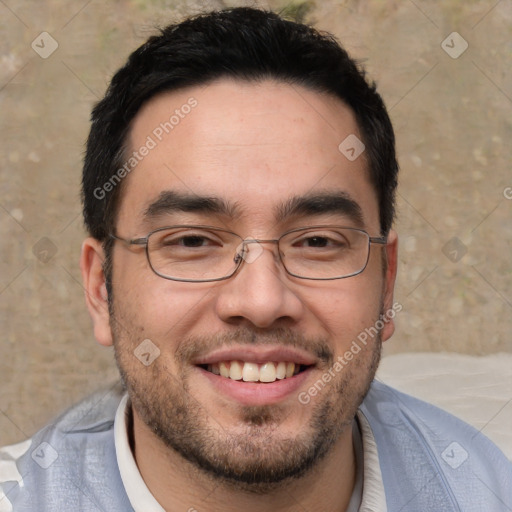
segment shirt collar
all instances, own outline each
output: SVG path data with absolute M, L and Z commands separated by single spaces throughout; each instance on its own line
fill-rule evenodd
M 117 460 L 120 473 L 126 493 L 135 512 L 165 512 L 165 510 L 156 500 L 147 487 L 138 469 L 130 447 L 127 428 L 128 396 L 127 393 L 122 399 L 117 410 L 114 422 L 114 435 Z
M 166 512 L 156 500 L 147 487 L 138 469 L 130 447 L 127 428 L 128 394 L 122 398 L 117 410 L 114 423 L 114 435 L 117 460 L 121 476 L 126 493 L 135 512 Z M 362 494 L 359 508 L 359 512 L 387 512 L 385 494 L 379 462 L 378 452 L 374 436 L 368 421 L 360 409 L 357 414 L 362 441 L 363 463 L 363 471 Z M 355 492 L 361 491 L 356 481 Z M 354 503 L 354 495 L 350 504 Z M 360 501 L 356 497 L 356 502 Z
M 361 431 L 363 450 L 363 470 L 364 476 L 361 505 L 358 512 L 387 512 L 386 498 L 380 465 L 376 441 L 370 425 L 363 413 L 359 408 L 356 416 L 359 422 Z

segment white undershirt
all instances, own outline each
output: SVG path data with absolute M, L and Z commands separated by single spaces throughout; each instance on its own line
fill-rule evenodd
M 129 500 L 135 512 L 165 512 L 164 508 L 158 503 L 147 487 L 138 469 L 129 444 L 127 428 L 127 414 L 128 394 L 122 398 L 117 410 L 114 425 L 114 434 L 117 460 L 121 477 Z M 362 497 L 359 512 L 387 512 L 386 502 L 376 443 L 368 421 L 360 410 L 357 414 L 362 438 L 363 464 L 363 474 Z M 358 485 L 356 481 L 355 493 L 358 493 Z

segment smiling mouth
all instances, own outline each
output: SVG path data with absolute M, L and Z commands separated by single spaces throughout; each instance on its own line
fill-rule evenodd
M 236 381 L 260 383 L 272 383 L 278 380 L 283 380 L 288 379 L 308 369 L 310 365 L 297 364 L 293 362 L 271 362 L 271 361 L 261 364 L 245 361 L 234 360 L 232 361 L 222 361 L 218 363 L 210 364 L 201 364 L 199 367 L 215 375 Z

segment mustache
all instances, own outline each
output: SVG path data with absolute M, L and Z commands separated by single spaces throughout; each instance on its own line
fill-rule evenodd
M 229 332 L 207 335 L 191 336 L 183 339 L 175 353 L 176 363 L 185 364 L 196 358 L 204 356 L 214 350 L 235 345 L 246 345 L 250 346 L 261 345 L 278 345 L 302 349 L 314 355 L 322 362 L 330 367 L 334 362 L 334 353 L 325 338 L 317 337 L 307 337 L 300 333 L 287 328 L 281 327 L 273 329 L 262 329 L 243 327 Z

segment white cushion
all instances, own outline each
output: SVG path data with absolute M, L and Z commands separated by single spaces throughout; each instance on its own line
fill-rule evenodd
M 433 404 L 457 416 L 481 431 L 502 449 L 507 457 L 512 461 L 512 354 L 500 353 L 484 356 L 473 356 L 451 353 L 405 353 L 384 356 L 377 374 L 377 379 L 399 390 Z

